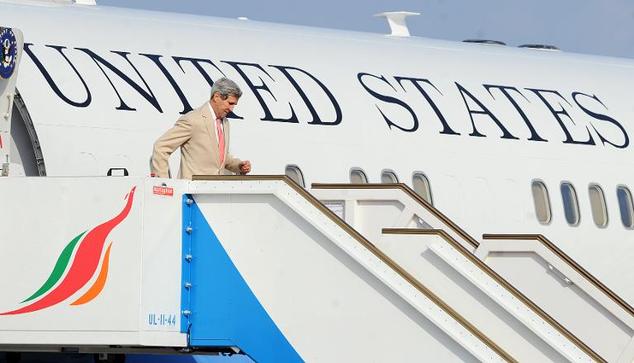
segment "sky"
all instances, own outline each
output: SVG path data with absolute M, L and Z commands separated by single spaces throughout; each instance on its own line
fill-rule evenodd
M 420 12 L 420 16 L 409 18 L 408 23 L 411 34 L 417 36 L 460 41 L 466 39 L 489 39 L 502 41 L 511 46 L 526 44 L 545 44 L 554 45 L 567 52 L 634 58 L 634 0 L 417 0 L 335 0 L 304 1 L 294 0 L 234 0 L 230 1 L 194 0 L 96 0 L 101 5 L 137 8 L 235 18 L 243 16 L 253 20 L 378 33 L 389 33 L 386 21 L 372 15 L 387 11 L 405 11 Z

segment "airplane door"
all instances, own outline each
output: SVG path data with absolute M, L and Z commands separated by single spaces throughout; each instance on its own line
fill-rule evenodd
M 19 62 L 22 56 L 23 42 L 23 36 L 21 31 L 11 28 L 0 27 L 0 154 L 1 176 L 8 176 L 10 171 L 9 168 L 10 162 L 11 120 Z

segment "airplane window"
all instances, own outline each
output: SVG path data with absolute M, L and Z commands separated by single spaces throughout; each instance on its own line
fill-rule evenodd
M 551 220 L 551 209 L 549 196 L 548 191 L 544 183 L 541 181 L 534 180 L 531 186 L 536 216 L 539 222 L 543 224 L 549 224 Z
M 394 171 L 390 170 L 383 170 L 381 174 L 381 183 L 389 184 L 392 183 L 399 183 L 398 177 L 396 175 Z
M 350 171 L 350 183 L 355 184 L 363 184 L 368 183 L 367 177 L 363 170 L 359 168 L 352 168 Z
M 414 172 L 412 179 L 412 183 L 414 191 L 426 201 L 433 205 L 431 190 L 431 187 L 428 179 L 423 173 L 419 172 Z
M 618 186 L 617 189 L 617 196 L 621 214 L 622 224 L 627 228 L 634 228 L 634 207 L 630 190 L 624 186 Z
M 589 193 L 590 201 L 592 212 L 593 219 L 595 223 L 598 227 L 603 228 L 607 226 L 608 222 L 608 215 L 606 203 L 604 193 L 600 186 L 595 184 L 589 185 Z
M 578 203 L 577 195 L 575 190 L 571 183 L 566 182 L 561 183 L 561 191 L 564 208 L 565 218 L 569 225 L 575 226 L 579 224 L 580 218 Z
M 285 175 L 287 176 L 303 188 L 305 188 L 305 184 L 303 175 L 300 168 L 298 166 L 294 165 L 287 165 L 285 169 Z

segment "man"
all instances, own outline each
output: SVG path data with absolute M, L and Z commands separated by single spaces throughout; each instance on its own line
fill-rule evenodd
M 233 156 L 228 152 L 230 137 L 230 128 L 226 117 L 237 104 L 242 92 L 236 83 L 226 78 L 221 78 L 212 85 L 210 100 L 200 107 L 189 112 L 178 119 L 175 125 L 161 136 L 154 144 L 151 166 L 152 175 L 159 177 L 168 177 L 168 158 L 176 148 L 181 147 L 181 157 L 179 178 L 191 179 L 193 175 L 219 175 L 225 168 L 236 173 L 247 174 L 252 170 L 250 161 L 243 161 Z

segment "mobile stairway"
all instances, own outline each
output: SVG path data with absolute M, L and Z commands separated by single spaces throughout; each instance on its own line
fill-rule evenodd
M 152 352 L 157 353 L 241 353 L 263 362 L 294 361 L 598 361 L 609 360 L 559 324 L 479 261 L 448 234 L 434 233 L 425 238 L 398 230 L 384 230 L 389 239 L 370 241 L 305 190 L 283 176 L 254 176 L 250 177 L 211 177 L 193 181 L 126 177 L 94 178 L 0 178 L 0 198 L 7 207 L 0 210 L 0 290 L 0 351 Z M 420 252 L 431 250 L 430 263 L 421 264 Z
M 440 281 L 428 278 L 432 274 L 441 274 L 454 280 L 469 279 L 474 285 L 479 283 L 478 276 L 489 276 L 490 282 L 506 288 L 507 292 L 519 299 L 563 334 L 579 344 L 580 348 L 592 350 L 597 360 L 631 362 L 634 358 L 634 308 L 578 264 L 553 243 L 540 235 L 485 235 L 479 242 L 404 184 L 313 184 L 311 192 L 362 234 L 373 241 L 377 247 L 410 272 L 418 271 L 418 276 L 426 281 Z M 471 298 L 464 296 L 465 309 L 479 305 L 483 300 L 470 292 Z M 477 308 L 476 314 L 482 314 L 483 309 Z

